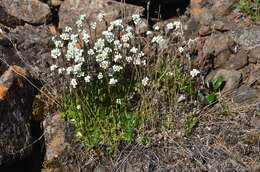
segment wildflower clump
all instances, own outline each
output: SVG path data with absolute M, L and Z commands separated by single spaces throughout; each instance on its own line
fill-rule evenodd
M 140 23 L 141 19 L 139 15 L 135 14 L 132 16 L 133 26 L 128 25 L 121 19 L 112 21 L 102 33 L 98 35 L 92 35 L 100 23 L 104 22 L 104 14 L 99 14 L 97 22 L 90 23 L 88 27 L 83 27 L 86 19 L 86 15 L 81 15 L 76 23 L 76 29 L 68 27 L 59 35 L 53 38 L 55 48 L 50 52 L 56 63 L 50 67 L 69 87 L 65 87 L 63 91 L 62 105 L 63 115 L 76 127 L 76 135 L 88 145 L 90 149 L 94 148 L 100 145 L 104 145 L 110 150 L 114 150 L 121 140 L 130 142 L 134 141 L 141 128 L 145 128 L 145 126 L 155 113 L 154 108 L 151 102 L 155 92 L 159 90 L 166 94 L 168 103 L 176 103 L 178 98 L 177 94 L 190 94 L 192 92 L 191 77 L 195 77 L 198 73 L 191 71 L 191 76 L 183 72 L 182 65 L 172 56 L 177 54 L 171 54 L 166 51 L 167 35 L 160 34 L 161 30 L 159 26 L 155 26 L 154 31 L 146 31 L 146 39 L 135 32 L 135 26 Z M 181 22 L 177 22 L 166 25 L 166 29 L 175 31 L 177 38 L 181 33 Z M 185 51 L 183 46 L 174 52 L 181 54 Z M 150 50 L 145 53 L 145 49 Z M 148 54 L 150 51 L 155 53 Z

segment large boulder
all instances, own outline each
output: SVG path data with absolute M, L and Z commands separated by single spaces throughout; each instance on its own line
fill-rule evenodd
M 211 13 L 216 18 L 222 17 L 228 15 L 231 11 L 233 7 L 233 4 L 238 1 L 236 0 L 191 0 L 190 4 L 191 8 L 191 15 L 198 20 L 199 20 L 202 15 L 206 13 Z
M 51 13 L 51 11 L 48 5 L 38 0 L 1 0 L 0 3 L 0 22 L 10 26 L 11 25 L 18 25 L 22 23 L 23 22 L 27 22 L 33 24 L 42 24 L 46 22 Z
M 72 27 L 75 26 L 75 22 L 78 20 L 80 15 L 84 14 L 87 16 L 87 20 L 89 24 L 92 22 L 97 22 L 97 17 L 99 13 L 104 13 L 105 15 L 105 19 L 108 23 L 123 16 L 127 18 L 133 14 L 141 14 L 144 12 L 144 8 L 139 6 L 128 4 L 124 4 L 116 1 L 108 0 L 79 0 L 77 1 L 65 0 L 62 4 L 59 11 L 59 28 L 66 28 L 64 27 L 68 26 Z M 97 30 L 97 32 L 105 29 L 106 25 L 104 23 L 102 26 L 98 25 Z M 121 12 L 124 11 L 123 13 Z
M 36 93 L 36 91 L 31 84 L 28 83 L 25 78 L 29 78 L 28 73 L 25 69 L 18 66 L 10 66 L 8 70 L 0 77 L 0 133 L 1 131 L 0 140 L 0 166 L 10 164 L 16 161 L 27 158 L 32 154 L 32 147 L 31 120 L 31 116 L 33 99 Z

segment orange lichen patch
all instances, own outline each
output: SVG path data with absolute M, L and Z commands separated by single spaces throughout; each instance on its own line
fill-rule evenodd
M 11 71 L 12 70 L 18 73 L 23 76 L 26 76 L 27 75 L 27 71 L 21 67 L 15 65 L 11 67 Z
M 49 29 L 52 34 L 55 35 L 57 34 L 56 28 L 53 26 L 49 26 Z
M 5 98 L 9 88 L 2 86 L 0 86 L 0 100 L 3 100 Z
M 20 78 L 18 78 L 17 81 L 18 86 L 21 88 L 25 87 L 24 86 L 24 80 Z

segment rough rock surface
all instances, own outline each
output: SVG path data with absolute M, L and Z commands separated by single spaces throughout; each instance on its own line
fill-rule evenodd
M 16 23 L 16 21 L 22 21 L 34 24 L 42 24 L 46 22 L 51 11 L 48 5 L 38 0 L 11 0 L 13 1 L 7 0 L 1 0 L 0 3 L 0 13 L 5 13 L 8 19 L 12 21 L 13 19 L 13 23 Z M 8 24 L 8 21 L 4 21 L 7 19 L 5 18 L 1 18 L 0 21 Z
M 210 13 L 215 17 L 217 18 L 222 17 L 230 13 L 232 9 L 232 6 L 236 0 L 228 0 L 230 1 L 222 0 L 191 0 L 190 4 L 191 6 L 191 13 L 193 17 L 199 20 L 202 14 L 203 15 L 206 13 Z
M 251 28 L 246 27 L 244 28 L 237 28 L 233 30 L 230 32 L 230 36 L 233 38 L 236 43 L 240 45 L 246 50 L 250 50 L 260 46 L 260 28 L 258 27 L 249 27 Z
M 96 0 L 92 1 L 88 0 L 79 0 L 75 2 L 70 0 L 65 0 L 63 4 L 61 6 L 59 12 L 59 28 L 64 28 L 67 26 L 74 26 L 76 21 L 78 20 L 80 15 L 85 14 L 87 17 L 88 25 L 92 22 L 97 22 L 97 16 L 100 12 L 105 14 L 105 19 L 108 23 L 124 15 L 125 17 L 129 17 L 133 14 L 141 14 L 144 12 L 144 8 L 133 5 L 127 4 L 125 5 L 119 2 L 114 1 L 110 0 Z M 99 32 L 99 30 L 104 30 L 106 26 L 104 25 L 100 26 L 100 24 L 97 28 L 97 32 Z M 121 14 L 121 9 L 125 8 L 125 14 Z
M 4 72 L 0 79 L 0 130 L 1 134 L 0 139 L 0 165 L 12 163 L 21 159 L 27 158 L 28 156 L 32 154 L 32 147 L 30 144 L 32 143 L 31 124 L 31 114 L 33 97 L 35 96 L 36 92 L 32 87 L 23 77 L 28 77 L 28 73 L 22 68 L 18 66 L 11 66 L 8 70 Z

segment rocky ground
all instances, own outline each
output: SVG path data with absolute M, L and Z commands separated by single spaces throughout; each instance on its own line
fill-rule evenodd
M 107 0 L 29 0 L 19 1 L 1 0 L 0 5 L 0 127 L 0 160 L 0 171 L 9 171 L 19 165 L 18 170 L 51 172 L 58 171 L 94 171 L 98 172 L 113 171 L 249 171 L 260 171 L 260 21 L 251 21 L 250 17 L 243 17 L 232 7 L 236 0 L 193 0 L 183 2 L 172 0 L 162 1 L 161 19 L 154 11 L 158 10 L 155 2 L 147 11 L 146 1 L 129 0 L 124 4 L 119 1 Z M 198 51 L 196 57 L 192 60 L 193 66 L 201 70 L 208 71 L 207 80 L 222 75 L 226 83 L 222 92 L 229 109 L 228 115 L 223 111 L 223 107 L 219 104 L 204 107 L 197 116 L 198 123 L 192 134 L 187 137 L 180 135 L 178 131 L 153 134 L 155 142 L 147 148 L 134 143 L 130 144 L 122 143 L 119 156 L 113 157 L 100 152 L 86 154 L 84 151 L 85 145 L 73 137 L 73 127 L 61 118 L 57 111 L 55 97 L 55 90 L 51 89 L 53 85 L 57 85 L 57 78 L 51 75 L 50 67 L 53 63 L 50 52 L 54 46 L 51 37 L 67 26 L 72 26 L 80 14 L 86 14 L 89 21 L 94 21 L 99 12 L 105 12 L 107 22 L 122 17 L 128 17 L 135 13 L 144 16 L 143 23 L 139 27 L 140 32 L 146 32 L 152 24 L 159 25 L 180 19 L 183 23 L 185 39 L 196 38 L 197 42 L 196 48 Z M 179 17 L 173 11 L 178 7 L 182 10 Z M 149 13 L 150 17 L 149 22 L 145 21 Z

